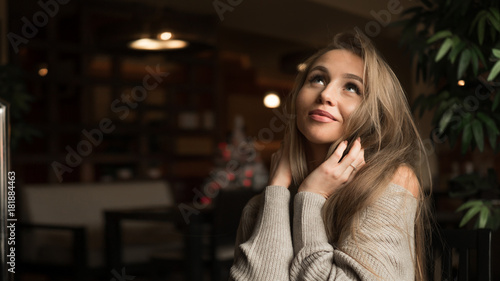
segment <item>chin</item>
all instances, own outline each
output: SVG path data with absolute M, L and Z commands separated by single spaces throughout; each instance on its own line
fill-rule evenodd
M 297 128 L 306 141 L 312 144 L 319 145 L 331 144 L 338 140 L 338 139 L 342 137 L 342 133 L 338 132 L 338 128 L 332 127 L 334 128 L 329 128 L 312 126 L 308 126 L 305 124 L 298 124 Z
M 327 136 L 307 134 L 307 135 L 302 133 L 306 142 L 315 145 L 330 145 L 333 143 L 337 140 L 338 140 L 338 137 L 334 136 Z

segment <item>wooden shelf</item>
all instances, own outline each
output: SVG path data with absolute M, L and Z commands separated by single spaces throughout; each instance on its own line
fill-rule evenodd
M 149 177 L 148 170 L 160 168 L 162 178 L 174 180 L 189 178 L 189 166 L 195 179 L 207 175 L 217 143 L 218 127 L 217 58 L 217 51 L 215 47 L 194 42 L 191 48 L 175 51 L 148 52 L 131 50 L 114 42 L 102 40 L 102 27 L 94 19 L 102 19 L 99 1 L 74 1 L 65 6 L 65 12 L 54 17 L 39 36 L 31 39 L 18 54 L 11 54 L 12 61 L 20 64 L 26 72 L 26 79 L 29 89 L 35 96 L 34 110 L 29 117 L 43 135 L 43 139 L 29 146 L 29 150 L 24 153 L 21 147 L 13 161 L 18 169 L 26 169 L 26 182 L 31 182 L 28 169 L 41 164 L 46 165 L 46 176 L 42 181 L 38 175 L 32 182 L 58 182 L 57 177 L 51 167 L 54 160 L 64 165 L 70 150 L 78 152 L 90 144 L 91 153 L 84 152 L 78 165 L 64 181 L 98 181 L 102 177 L 116 174 L 116 169 L 130 169 L 135 178 L 142 179 Z M 144 78 L 148 75 L 147 66 L 155 70 L 158 65 L 162 72 L 170 73 L 152 89 L 147 90 L 145 100 L 134 99 L 132 88 L 144 84 Z M 12 15 L 27 14 L 22 5 L 14 5 L 8 10 Z M 128 8 L 123 12 L 131 17 L 149 16 Z M 119 26 L 122 22 L 122 16 L 116 18 L 110 17 L 108 26 Z M 44 77 L 38 76 L 38 69 L 42 64 L 48 66 L 48 75 Z M 109 131 L 101 130 L 101 122 L 107 122 Z M 11 30 L 21 30 L 22 26 L 14 22 Z M 74 27 L 71 34 L 64 33 L 68 26 Z

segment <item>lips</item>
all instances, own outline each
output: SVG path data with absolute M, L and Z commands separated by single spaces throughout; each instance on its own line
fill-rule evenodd
M 323 110 L 317 109 L 309 112 L 309 116 L 313 119 L 320 122 L 329 122 L 338 121 L 328 112 Z

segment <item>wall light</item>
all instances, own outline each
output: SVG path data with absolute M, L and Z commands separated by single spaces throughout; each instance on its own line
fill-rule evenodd
M 465 86 L 465 81 L 464 80 L 460 80 L 457 82 L 458 86 Z
M 263 103 L 264 101 L 264 105 L 268 108 L 276 108 L 280 106 L 280 98 L 276 93 L 272 92 L 268 92 L 264 98 Z

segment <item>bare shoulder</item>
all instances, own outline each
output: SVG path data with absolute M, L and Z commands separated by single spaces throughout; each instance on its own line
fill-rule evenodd
M 393 183 L 401 186 L 405 188 L 412 193 L 413 196 L 417 198 L 418 197 L 420 185 L 418 180 L 413 170 L 409 167 L 405 165 L 401 165 L 396 171 L 391 181 Z

